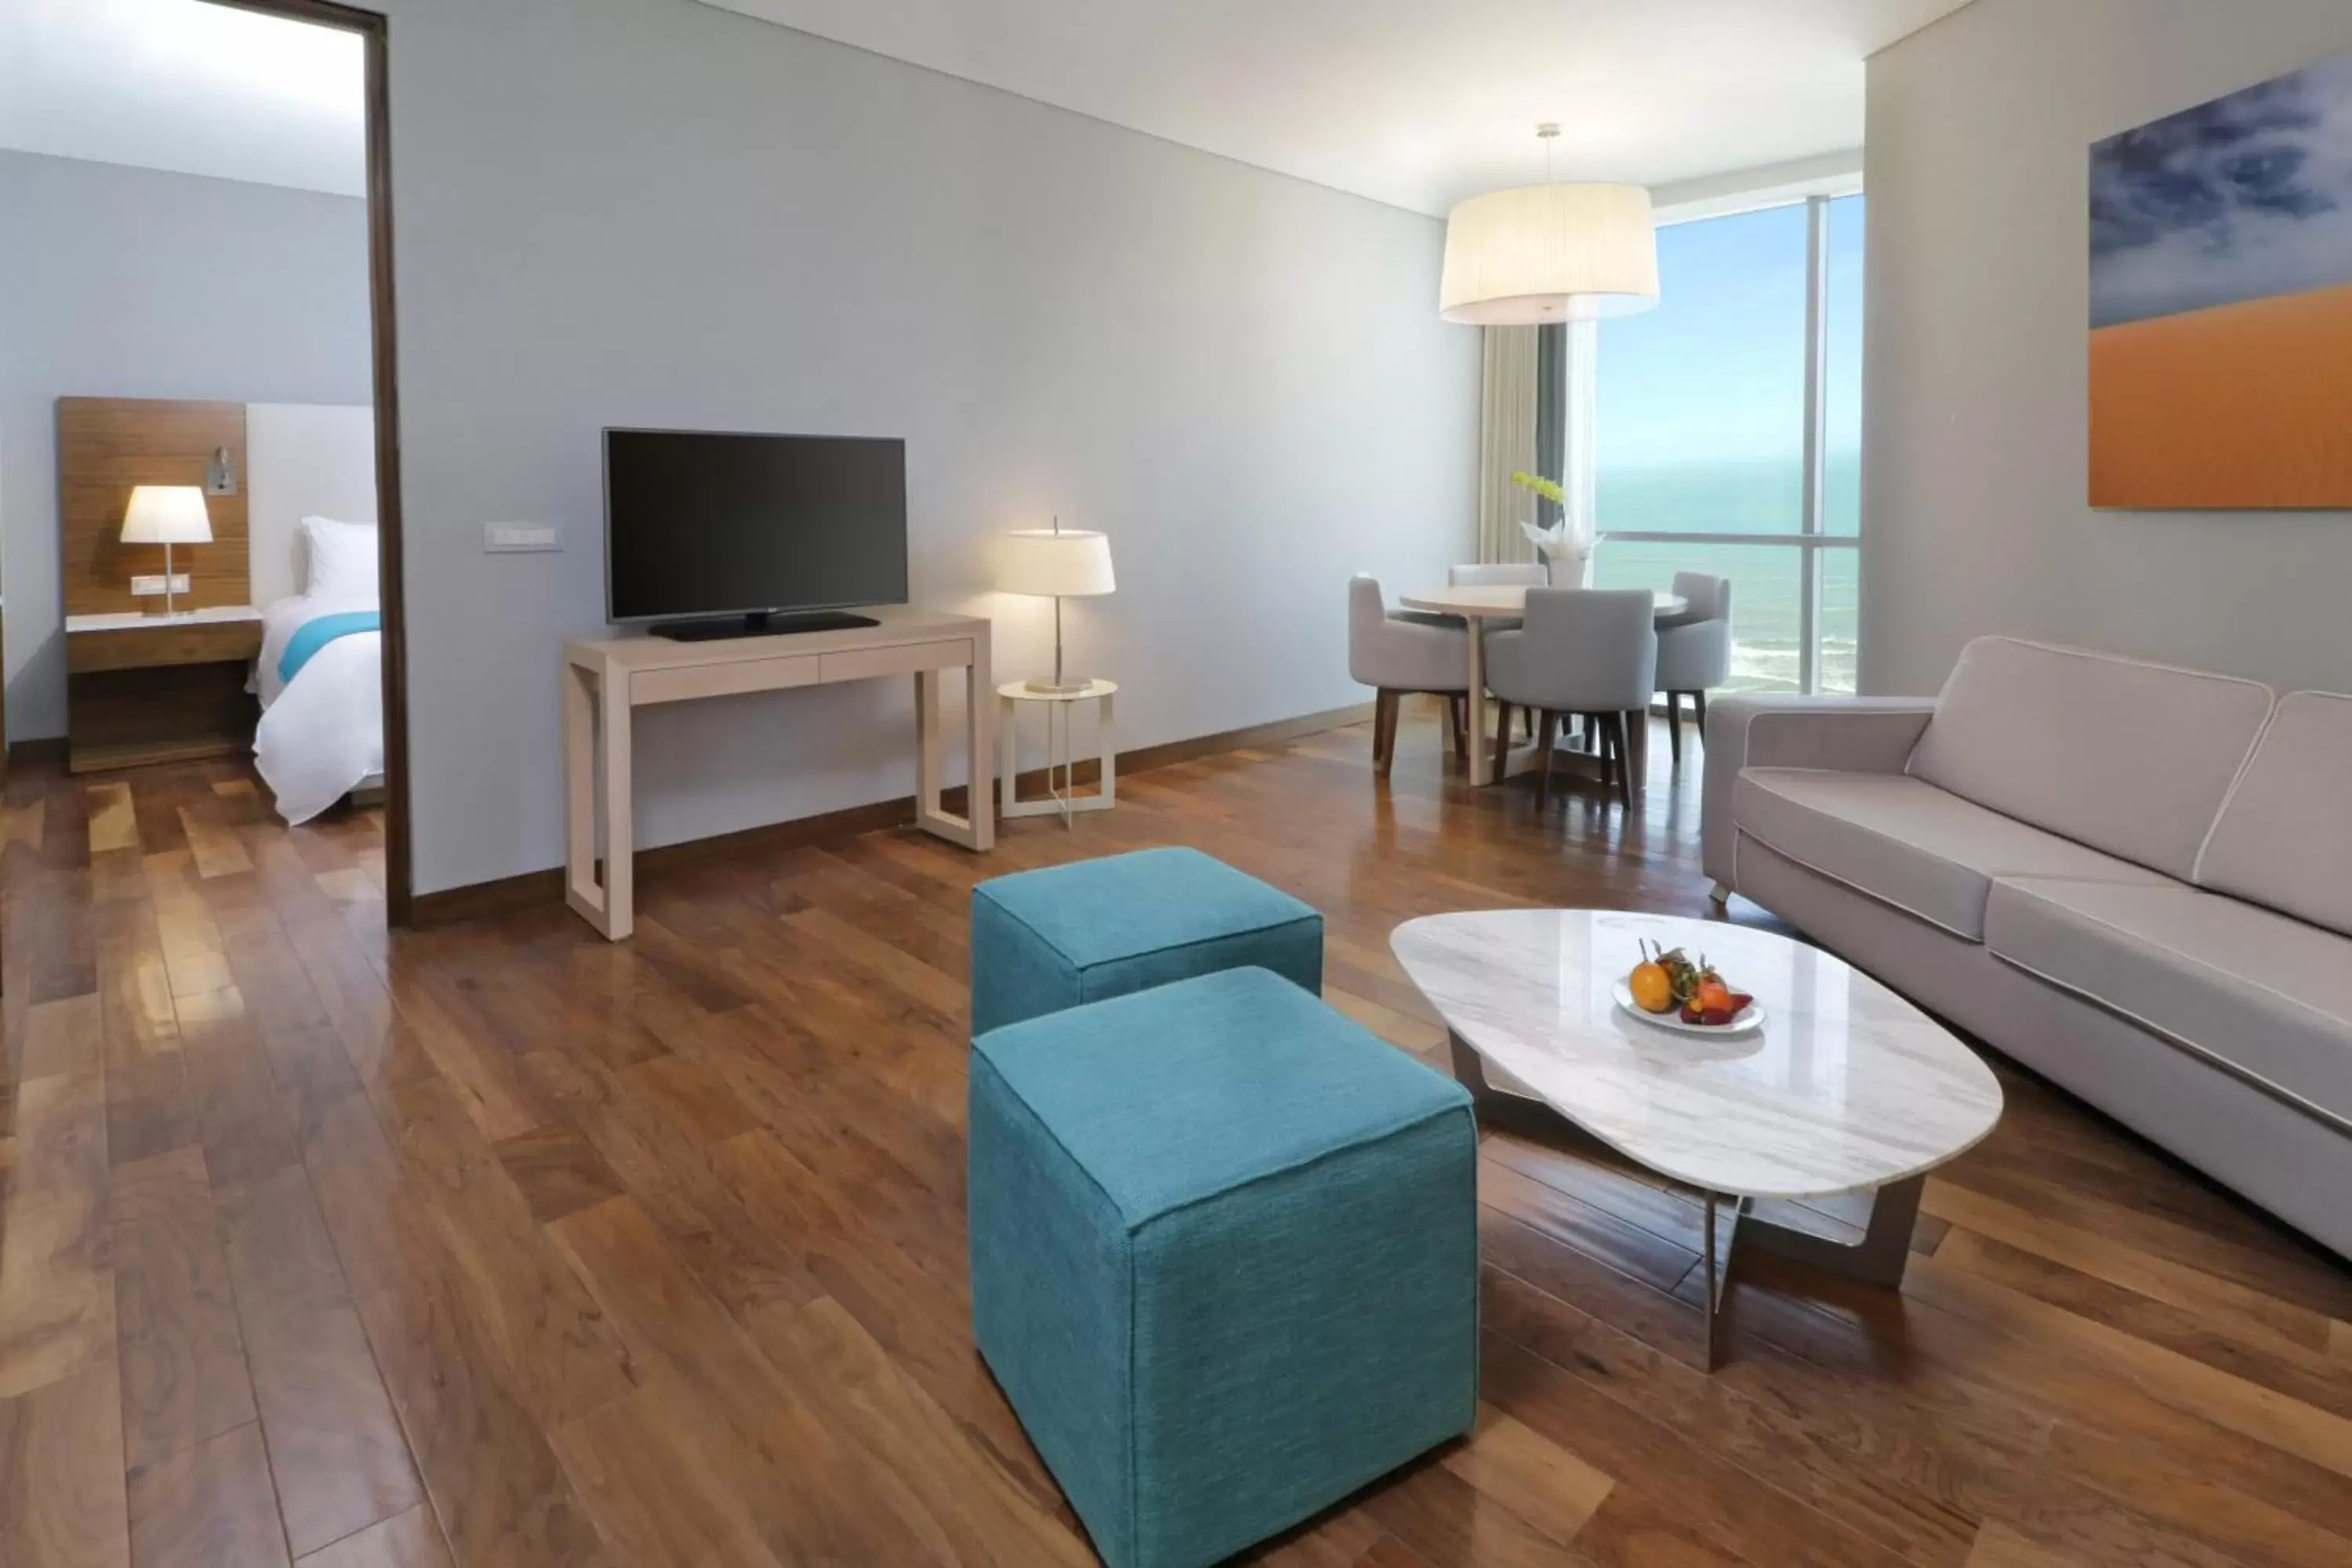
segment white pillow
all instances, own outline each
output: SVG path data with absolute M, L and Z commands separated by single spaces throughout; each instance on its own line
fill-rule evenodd
M 299 525 L 306 546 L 307 575 L 305 593 L 312 598 L 347 604 L 373 604 L 378 601 L 378 529 L 373 523 L 350 523 L 316 516 L 305 516 Z

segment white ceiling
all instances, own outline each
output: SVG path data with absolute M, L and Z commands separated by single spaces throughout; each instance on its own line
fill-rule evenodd
M 1855 148 L 1863 139 L 1864 58 L 1963 5 L 1958 0 L 710 0 L 715 4 L 1276 171 L 1435 216 L 1466 195 L 1542 178 L 1535 123 L 1558 121 L 1557 174 L 1663 184 Z M 363 192 L 362 58 L 357 36 L 192 0 L 0 0 L 0 146 L 357 195 Z
M 363 50 L 359 35 L 190 0 L 0 0 L 0 147 L 355 195 L 364 190 Z
M 1864 134 L 1864 57 L 1967 4 L 1967 0 L 709 0 L 705 1 L 1286 174 L 1435 216 L 1466 195 L 1543 178 L 1535 124 L 1559 121 L 1559 175 L 1660 184 L 1859 147 Z

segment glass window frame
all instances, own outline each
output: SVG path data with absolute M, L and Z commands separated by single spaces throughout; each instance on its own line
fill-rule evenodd
M 1826 532 L 1829 319 L 1828 301 L 1831 203 L 1856 192 L 1805 196 L 1807 245 L 1801 531 L 1795 533 L 1760 533 L 1603 530 L 1595 534 L 1595 551 L 1611 542 L 1734 545 L 1779 545 L 1800 551 L 1800 691 L 1807 696 L 1819 694 L 1821 671 L 1821 565 L 1824 550 L 1859 550 L 1868 523 L 1865 515 L 1853 536 Z

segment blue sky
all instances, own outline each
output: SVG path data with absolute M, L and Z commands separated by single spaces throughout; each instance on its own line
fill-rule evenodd
M 2352 281 L 2352 55 L 2345 55 L 2150 122 L 2093 145 L 2090 155 L 2091 324 L 2096 327 Z
M 1795 465 L 1801 457 L 1807 211 L 1802 205 L 1662 227 L 1658 232 L 1661 301 L 1653 311 L 1601 324 L 1597 392 L 1598 458 L 1603 471 L 1780 460 Z M 1830 451 L 1849 452 L 1859 447 L 1863 199 L 1850 198 L 1832 204 L 1830 258 Z

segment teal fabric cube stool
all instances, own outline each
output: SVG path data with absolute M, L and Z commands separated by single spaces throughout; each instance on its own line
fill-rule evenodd
M 1159 848 L 1017 873 L 976 886 L 971 905 L 971 1028 L 974 1036 L 1030 1017 L 1215 971 L 1249 965 L 1265 967 L 1320 995 L 1323 919 L 1314 908 L 1194 849 Z
M 975 1040 L 971 1066 L 969 1208 L 974 1327 L 979 1349 L 1110 1568 L 1199 1568 L 1278 1532 L 1475 1424 L 1477 1376 L 1476 1133 L 1469 1098 L 1459 1086 L 1370 1035 L 1289 981 L 1254 967 L 1223 972 L 1030 1019 Z

